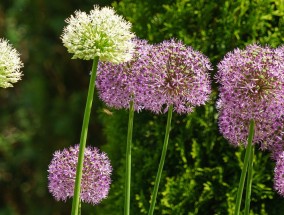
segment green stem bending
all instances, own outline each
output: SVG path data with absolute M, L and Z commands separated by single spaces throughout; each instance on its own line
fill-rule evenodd
M 248 215 L 249 215 L 250 206 L 251 194 L 252 181 L 253 171 L 253 163 L 254 151 L 254 147 L 252 147 L 252 148 L 249 160 L 248 169 L 248 173 L 247 182 L 246 191 L 245 208 L 245 213 L 243 214 Z
M 86 145 L 89 121 L 91 110 L 94 92 L 96 76 L 97 67 L 98 65 L 99 57 L 95 57 L 93 61 L 93 63 L 91 75 L 88 92 L 86 105 L 84 115 L 82 128 L 81 133 L 79 151 L 78 161 L 76 171 L 76 175 L 74 193 L 72 205 L 72 210 L 71 214 L 74 215 L 78 215 L 79 206 L 80 202 L 80 188 L 82 176 L 83 163 L 84 157 L 84 153 Z
M 255 123 L 253 119 L 250 122 L 249 131 L 248 142 L 245 155 L 243 168 L 242 171 L 241 175 L 238 189 L 237 194 L 237 196 L 235 208 L 235 215 L 239 215 L 240 211 L 241 202 L 244 185 L 246 175 L 249 161 L 251 156 L 252 147 L 252 143 L 254 134 L 254 129 Z
M 130 101 L 129 115 L 128 128 L 127 139 L 126 154 L 126 158 L 125 179 L 125 196 L 124 213 L 125 215 L 129 215 L 130 213 L 130 198 L 131 180 L 131 149 L 133 128 L 134 110 L 134 102 L 132 101 Z
M 156 178 L 153 193 L 152 195 L 150 207 L 148 215 L 152 215 L 154 211 L 158 189 L 161 177 L 164 164 L 166 155 L 167 148 L 169 137 L 170 130 L 171 124 L 172 115 L 173 109 L 173 105 L 170 105 L 169 107 L 167 121 L 165 139 L 164 137 L 164 142 L 161 156 L 160 161 Z

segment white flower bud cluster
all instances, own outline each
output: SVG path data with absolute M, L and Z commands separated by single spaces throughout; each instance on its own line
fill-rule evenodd
M 5 88 L 9 87 L 13 87 L 13 85 L 12 84 L 17 82 L 17 81 L 21 79 L 22 74 L 20 70 L 23 66 L 23 64 L 20 59 L 19 54 L 16 49 L 15 49 L 4 39 L 0 39 L 0 87 Z
M 100 8 L 94 5 L 94 9 L 88 14 L 80 11 L 76 11 L 74 17 L 73 15 L 66 20 L 67 25 L 64 29 L 61 38 L 65 47 L 67 47 L 68 51 L 73 54 L 73 59 L 77 58 L 87 60 L 92 60 L 96 57 L 99 57 L 101 61 L 116 63 L 120 63 L 125 62 L 131 59 L 134 48 L 134 43 L 130 40 L 136 36 L 130 32 L 131 24 L 123 19 L 121 16 L 115 14 L 115 12 L 112 8 L 106 7 Z

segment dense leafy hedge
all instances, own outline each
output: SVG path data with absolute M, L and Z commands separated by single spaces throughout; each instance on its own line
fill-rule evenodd
M 21 214 L 70 214 L 70 201 L 57 203 L 47 191 L 47 167 L 54 151 L 78 143 L 85 100 L 91 62 L 84 62 L 77 60 L 71 60 L 59 38 L 64 25 L 64 19 L 76 10 L 90 10 L 94 2 L 86 0 L 74 1 L 21 0 L 0 2 L 0 36 L 8 38 L 21 53 L 21 57 L 25 63 L 23 80 L 12 89 L 0 90 L 0 214 L 16 215 Z M 239 47 L 255 42 L 277 46 L 284 43 L 284 4 L 277 0 L 234 1 L 224 0 L 217 1 L 203 0 L 145 0 L 141 1 L 122 0 L 112 3 L 117 11 L 133 23 L 133 29 L 140 38 L 147 39 L 152 43 L 175 37 L 207 55 L 215 66 L 225 53 Z M 213 83 L 214 91 L 211 100 L 206 106 L 197 108 L 195 112 L 189 115 L 180 115 L 174 114 L 168 152 L 158 197 L 156 214 L 229 214 L 233 210 L 235 196 L 244 154 L 242 149 L 232 147 L 219 134 L 217 124 L 217 113 L 214 106 L 217 96 L 216 85 Z M 105 214 L 112 215 L 123 214 L 123 200 L 124 160 L 128 112 L 124 110 L 110 110 L 103 106 L 96 96 L 90 127 L 88 144 L 99 146 L 109 154 L 114 170 L 112 178 L 113 182 L 109 198 L 95 208 L 87 205 L 83 206 L 83 214 Z M 162 145 L 166 119 L 165 115 L 155 115 L 144 111 L 135 115 L 134 128 L 132 186 L 132 214 L 146 214 L 149 206 L 149 199 L 157 169 Z M 254 214 L 277 214 L 284 209 L 284 201 L 272 189 L 273 169 L 274 165 L 267 152 L 256 151 L 252 199 L 252 209 Z M 110 5 L 111 1 L 95 1 L 100 5 Z M 212 73 L 213 80 L 215 69 Z

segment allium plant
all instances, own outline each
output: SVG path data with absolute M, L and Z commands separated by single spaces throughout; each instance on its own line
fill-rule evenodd
M 277 158 L 276 165 L 274 171 L 274 189 L 282 196 L 284 196 L 284 163 L 284 152 L 283 150 L 281 154 L 280 152 L 279 155 Z
M 134 36 L 134 34 L 130 32 L 131 24 L 123 19 L 123 17 L 117 15 L 113 9 L 108 7 L 99 8 L 98 6 L 94 6 L 94 8 L 89 14 L 80 11 L 76 11 L 74 16 L 69 17 L 66 21 L 68 24 L 64 29 L 62 37 L 61 37 L 64 45 L 68 50 L 68 52 L 73 53 L 73 59 L 77 58 L 87 60 L 92 60 L 96 57 L 100 57 L 100 61 L 104 61 L 116 63 L 119 63 L 127 61 L 131 59 L 132 53 L 134 46 L 131 40 Z
M 149 86 L 148 87 L 151 71 L 146 69 L 149 62 L 149 58 L 148 56 L 153 46 L 148 44 L 146 40 L 134 39 L 132 43 L 136 45 L 135 46 L 132 58 L 130 61 L 118 64 L 110 63 L 112 62 L 101 62 L 98 66 L 98 73 L 96 82 L 96 86 L 98 90 L 99 96 L 107 105 L 107 106 L 118 109 L 124 108 L 129 109 L 130 105 L 130 101 L 134 101 L 134 109 L 138 111 L 142 110 L 151 97 L 152 92 L 148 90 Z
M 255 127 L 253 143 L 255 144 L 259 144 L 261 149 L 268 149 L 273 151 L 279 141 L 282 141 L 283 133 L 282 128 L 283 124 L 283 120 L 279 117 L 274 116 L 271 114 L 275 109 L 266 108 L 268 109 L 260 110 L 258 116 L 254 119 L 255 123 Z M 235 146 L 238 146 L 242 144 L 246 146 L 247 142 L 250 119 L 246 118 L 242 116 L 242 109 L 235 109 L 235 107 L 223 107 L 219 109 L 219 116 L 218 121 L 220 130 L 223 135 L 229 142 Z
M 82 202 L 89 203 L 94 205 L 99 203 L 103 199 L 107 197 L 109 190 L 111 182 L 111 177 L 112 168 L 109 160 L 106 154 L 100 151 L 94 147 L 87 147 L 84 153 L 85 154 L 84 159 L 80 198 Z M 54 196 L 57 201 L 61 200 L 65 201 L 69 198 L 73 197 L 74 191 L 74 185 L 76 174 L 76 168 L 78 160 L 79 150 L 79 145 L 74 145 L 76 146 L 60 151 L 56 151 L 54 154 L 51 162 L 48 169 L 48 180 L 49 184 L 48 186 L 50 193 Z
M 152 46 L 148 44 L 145 40 L 136 39 L 132 40 L 135 45 L 132 61 L 118 64 L 107 62 L 103 62 L 99 64 L 98 73 L 96 84 L 100 98 L 110 107 L 113 107 L 118 109 L 123 108 L 129 109 L 128 132 L 127 137 L 126 152 L 125 185 L 125 194 L 124 215 L 130 215 L 130 198 L 131 176 L 131 153 L 132 135 L 134 114 L 134 110 L 139 111 L 143 109 L 151 96 L 151 93 L 148 89 L 148 84 L 150 72 L 148 71 L 146 66 L 149 60 L 148 56 Z
M 216 78 L 220 85 L 219 89 L 220 93 L 220 98 L 217 106 L 220 112 L 219 123 L 220 130 L 229 141 L 234 145 L 245 144 L 248 136 L 248 125 L 251 118 L 257 121 L 255 130 L 254 143 L 262 142 L 262 140 L 267 140 L 267 136 L 274 132 L 271 122 L 283 115 L 284 95 L 284 90 L 283 55 L 278 51 L 269 47 L 262 47 L 258 45 L 248 45 L 245 50 L 236 49 L 232 52 L 228 53 L 222 61 L 218 65 L 218 71 Z M 267 141 L 263 141 L 262 148 L 266 148 Z M 268 130 L 269 125 L 272 129 Z
M 247 188 L 245 210 L 245 214 L 249 214 L 250 200 L 250 194 L 252 179 L 252 175 L 253 149 L 251 144 L 260 143 L 262 148 L 268 148 L 274 144 L 275 132 L 279 135 L 278 131 L 281 126 L 280 118 L 283 114 L 284 94 L 283 53 L 276 49 L 272 49 L 268 46 L 264 47 L 255 44 L 247 46 L 244 50 L 236 49 L 232 52 L 229 52 L 218 65 L 218 70 L 216 78 L 220 85 L 219 89 L 220 93 L 220 97 L 217 103 L 217 107 L 219 110 L 219 124 L 220 132 L 234 145 L 244 144 L 247 148 L 237 196 L 235 214 L 239 214 L 243 188 L 248 166 L 249 166 L 247 182 Z
M 190 47 L 185 46 L 182 42 L 173 39 L 156 45 L 149 53 L 150 60 L 148 68 L 151 72 L 149 84 L 150 91 L 153 93 L 145 107 L 157 113 L 162 112 L 168 112 L 168 115 L 164 142 L 160 161 L 151 199 L 150 209 L 148 214 L 152 215 L 154 211 L 158 189 L 160 181 L 165 160 L 171 124 L 172 112 L 175 111 L 180 114 L 185 113 L 189 113 L 193 111 L 193 107 L 204 104 L 209 98 L 211 90 L 208 70 L 211 70 L 211 64 L 207 57 L 199 52 L 194 50 Z
M 69 17 L 66 21 L 68 25 L 64 29 L 61 38 L 68 51 L 73 54 L 73 58 L 77 58 L 85 60 L 93 60 L 93 64 L 92 69 L 88 93 L 84 115 L 80 141 L 79 153 L 74 192 L 72 207 L 72 215 L 77 215 L 79 211 L 80 195 L 80 189 L 82 174 L 83 162 L 87 136 L 89 120 L 90 116 L 94 91 L 97 67 L 99 60 L 116 63 L 121 63 L 131 59 L 134 45 L 131 39 L 135 36 L 130 32 L 131 24 L 123 19 L 121 16 L 115 14 L 114 10 L 108 7 L 99 8 L 98 6 L 94 6 L 94 8 L 89 14 L 80 11 L 76 11 L 74 16 Z
M 13 84 L 20 80 L 22 76 L 22 72 L 20 70 L 23 66 L 23 64 L 20 59 L 20 54 L 9 44 L 7 40 L 0 38 L 0 87 L 5 88 L 14 86 L 11 84 Z
M 154 95 L 150 98 L 151 100 L 146 108 L 158 113 L 167 111 L 170 105 L 173 105 L 174 111 L 180 114 L 185 113 L 189 113 L 193 111 L 193 107 L 205 104 L 208 99 L 211 92 L 210 81 L 208 71 L 212 69 L 209 59 L 204 55 L 199 52 L 194 50 L 190 47 L 186 46 L 180 41 L 172 40 L 162 42 L 162 43 L 155 45 L 153 49 L 150 53 L 149 71 L 151 71 L 150 88 Z

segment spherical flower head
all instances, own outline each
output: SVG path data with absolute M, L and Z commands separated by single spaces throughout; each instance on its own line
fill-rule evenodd
M 274 171 L 274 189 L 282 196 L 284 196 L 284 152 L 282 151 L 281 155 L 280 153 L 277 159 L 276 164 Z
M 218 70 L 216 78 L 220 85 L 219 89 L 220 93 L 220 99 L 219 103 L 223 105 L 218 108 L 227 108 L 224 106 L 234 106 L 236 110 L 241 111 L 243 118 L 252 119 L 258 118 L 261 112 L 267 109 L 275 109 L 275 111 L 270 114 L 276 117 L 283 115 L 284 95 L 284 84 L 283 61 L 283 54 L 276 50 L 269 47 L 262 47 L 256 44 L 247 46 L 245 50 L 236 49 L 232 52 L 229 52 L 218 65 Z
M 20 70 L 23 66 L 23 64 L 20 59 L 19 54 L 6 40 L 0 38 L 0 87 L 1 87 L 5 88 L 14 86 L 11 84 L 15 83 L 21 79 L 22 74 Z
M 105 153 L 100 153 L 98 149 L 94 147 L 86 147 L 84 154 L 84 158 L 82 178 L 81 185 L 81 192 L 80 197 L 82 202 L 89 203 L 94 205 L 99 203 L 103 199 L 107 197 L 109 190 L 111 181 L 110 177 L 112 170 L 109 159 Z M 57 201 L 61 200 L 65 201 L 73 196 L 74 192 L 75 179 L 76 175 L 76 170 L 78 158 L 79 151 L 79 147 L 78 145 L 65 149 L 62 151 L 56 151 L 50 164 L 48 170 L 49 175 L 48 176 L 49 185 L 48 186 L 49 190 Z
M 255 124 L 254 133 L 253 144 L 260 144 L 260 149 L 269 149 L 273 154 L 274 158 L 279 151 L 279 147 L 282 145 L 283 133 L 282 129 L 284 121 L 283 118 L 275 118 L 270 116 L 270 112 L 274 111 L 264 111 L 259 113 L 259 117 L 255 119 Z M 246 146 L 248 137 L 249 131 L 250 120 L 242 117 L 242 113 L 238 110 L 233 107 L 226 107 L 219 110 L 219 114 L 218 121 L 220 131 L 223 135 L 232 145 L 237 146 L 242 144 Z
M 154 112 L 160 112 L 167 111 L 169 105 L 173 105 L 174 109 L 177 113 L 188 113 L 193 111 L 193 107 L 204 104 L 209 98 L 211 91 L 209 75 L 208 70 L 211 70 L 211 63 L 207 57 L 199 52 L 194 50 L 190 47 L 185 46 L 182 42 L 171 39 L 173 40 L 163 42 L 155 46 L 150 53 L 150 61 L 148 66 L 151 71 L 150 90 L 154 91 L 155 95 L 151 99 L 150 105 L 146 108 L 152 110 L 154 106 L 155 108 Z
M 130 32 L 131 24 L 123 19 L 123 17 L 117 15 L 113 9 L 108 7 L 99 8 L 98 6 L 94 6 L 94 8 L 89 14 L 80 11 L 76 11 L 74 16 L 69 17 L 66 21 L 68 24 L 64 29 L 61 38 L 65 47 L 67 47 L 69 53 L 73 53 L 73 59 L 77 58 L 87 60 L 93 60 L 97 55 L 101 61 L 106 61 L 116 63 L 124 62 L 130 60 L 131 58 L 134 45 L 131 40 L 134 36 L 134 34 Z
M 216 78 L 220 85 L 219 89 L 220 93 L 220 97 L 217 103 L 217 107 L 219 110 L 219 127 L 221 132 L 232 144 L 237 145 L 241 143 L 246 145 L 248 134 L 250 119 L 255 119 L 255 133 L 253 143 L 260 143 L 262 149 L 271 148 L 274 140 L 279 139 L 281 135 L 278 131 L 282 124 L 282 118 L 284 107 L 284 81 L 283 64 L 284 60 L 283 53 L 277 49 L 273 49 L 267 46 L 263 47 L 254 44 L 247 46 L 244 50 L 236 49 L 232 52 L 229 52 L 218 65 L 218 70 Z
M 148 54 L 152 47 L 152 46 L 148 44 L 146 40 L 141 40 L 136 38 L 132 41 L 135 45 L 133 57 L 130 61 L 118 64 L 107 62 L 100 62 L 98 68 L 97 78 L 96 82 L 96 86 L 98 90 L 99 96 L 109 107 L 118 108 L 116 109 L 124 108 L 129 109 L 130 101 L 134 101 L 134 108 L 137 112 L 144 108 L 146 102 L 148 102 L 148 97 L 151 97 L 150 92 L 147 87 L 150 72 L 146 72 L 148 61 Z

